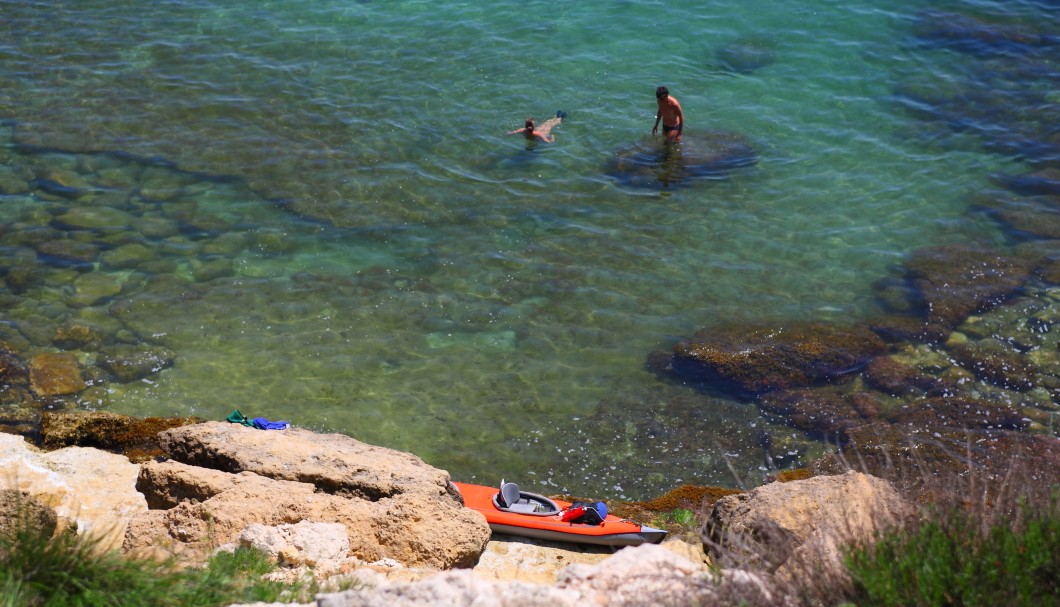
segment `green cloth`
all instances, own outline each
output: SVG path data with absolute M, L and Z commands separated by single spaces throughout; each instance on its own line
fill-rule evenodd
M 226 418 L 228 422 L 235 423 L 239 423 L 245 426 L 252 427 L 254 426 L 254 423 L 240 412 L 241 411 L 235 410 Z

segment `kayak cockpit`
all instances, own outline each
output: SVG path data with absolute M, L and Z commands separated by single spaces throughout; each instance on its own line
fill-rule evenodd
M 502 483 L 500 490 L 492 499 L 494 506 L 501 511 L 534 516 L 550 516 L 559 514 L 562 510 L 554 501 L 542 495 L 521 491 L 516 483 Z

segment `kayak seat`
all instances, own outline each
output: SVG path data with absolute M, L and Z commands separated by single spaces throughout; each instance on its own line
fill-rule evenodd
M 517 484 L 508 482 L 510 483 L 503 483 L 500 488 L 499 500 L 498 500 L 501 507 L 509 507 L 519 502 L 521 495 L 520 489 Z
M 502 483 L 499 492 L 493 496 L 494 505 L 500 510 L 513 513 L 537 516 L 547 516 L 559 513 L 560 509 L 554 501 L 542 495 L 521 491 L 516 483 Z

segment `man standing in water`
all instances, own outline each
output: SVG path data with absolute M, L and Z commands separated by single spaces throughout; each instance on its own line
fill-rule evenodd
M 652 131 L 653 135 L 657 134 L 660 120 L 661 118 L 663 125 L 663 133 L 668 141 L 681 142 L 683 129 L 685 122 L 681 106 L 677 99 L 669 95 L 667 87 L 659 86 L 656 90 L 658 109 L 654 126 Z
M 554 142 L 555 138 L 550 133 L 553 127 L 558 125 L 567 114 L 562 111 L 557 111 L 556 116 L 547 120 L 537 128 L 534 117 L 529 118 L 525 121 L 524 128 L 511 131 L 506 134 L 511 135 L 522 133 L 529 140 L 539 139 L 548 143 Z

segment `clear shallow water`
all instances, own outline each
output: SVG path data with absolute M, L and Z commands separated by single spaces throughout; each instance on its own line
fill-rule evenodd
M 119 152 L 167 160 L 179 168 L 179 191 L 157 207 L 192 204 L 203 231 L 237 236 L 218 252 L 235 261 L 236 276 L 191 283 L 197 259 L 182 259 L 173 272 L 133 273 L 114 314 L 141 339 L 173 350 L 176 364 L 145 383 L 112 384 L 85 397 L 83 405 L 139 415 L 197 415 L 220 420 L 234 408 L 409 451 L 465 480 L 525 479 L 576 493 L 644 497 L 684 482 L 722 484 L 763 471 L 760 431 L 792 437 L 792 430 L 768 425 L 751 406 L 657 381 L 644 367 L 648 353 L 709 324 L 755 319 L 858 319 L 875 311 L 870 284 L 917 246 L 1000 237 L 992 226 L 965 214 L 969 195 L 990 185 L 989 174 L 1024 170 L 1010 161 L 923 131 L 892 97 L 897 82 L 911 75 L 962 77 L 962 56 L 917 48 L 907 29 L 917 9 L 931 7 L 1033 18 L 1043 9 L 1017 3 L 906 3 L 884 10 L 873 3 L 659 2 L 235 2 L 154 3 L 150 11 L 133 2 L 0 2 L 0 119 L 11 119 L 15 141 L 35 147 L 37 157 L 137 187 L 152 177 L 107 155 L 88 163 L 80 152 Z M 659 190 L 629 188 L 604 174 L 609 158 L 650 133 L 657 84 L 666 84 L 681 101 L 691 129 L 719 129 L 744 134 L 761 153 L 758 164 L 728 177 Z M 750 74 L 731 74 L 717 64 L 715 49 L 749 35 L 771 47 L 777 61 Z M 527 150 L 523 140 L 503 136 L 530 114 L 543 119 L 561 108 L 570 116 L 554 132 L 558 143 Z M 29 310 L 24 306 L 8 316 L 99 318 L 99 309 Z M 24 220 L 35 200 L 4 200 L 5 223 Z M 282 234 L 282 251 L 251 245 L 260 234 Z

